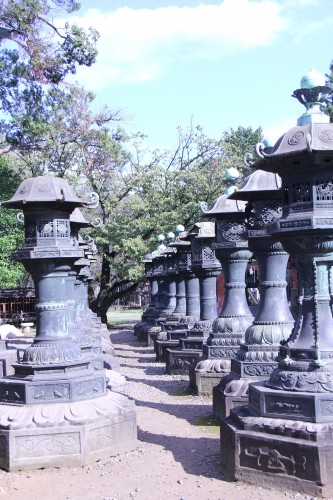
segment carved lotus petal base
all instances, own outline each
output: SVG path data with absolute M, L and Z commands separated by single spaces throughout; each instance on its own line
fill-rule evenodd
M 281 341 L 286 340 L 290 336 L 294 323 L 267 324 L 257 324 L 255 323 L 246 330 L 245 336 L 245 340 L 246 344 L 257 345 L 279 345 Z
M 23 363 L 37 365 L 69 363 L 79 361 L 81 358 L 81 351 L 80 346 L 71 341 L 45 342 L 35 342 L 25 350 L 23 358 Z
M 214 320 L 212 327 L 214 333 L 244 333 L 252 322 L 253 320 L 253 316 L 236 316 L 234 317 L 219 317 Z
M 243 340 L 243 336 L 239 334 L 232 334 L 228 333 L 230 334 L 210 334 L 210 335 L 207 341 L 207 344 L 211 346 L 231 346 L 235 347 L 240 346 Z
M 264 362 L 277 362 L 277 358 L 279 354 L 279 345 L 273 346 L 266 346 L 268 345 L 262 346 L 251 346 L 247 345 L 245 346 L 241 346 L 237 353 L 237 360 L 242 361 L 253 362 L 257 363 Z
M 196 332 L 202 332 L 202 333 L 205 337 L 205 333 L 211 331 L 212 325 L 212 324 L 210 320 L 199 320 L 201 321 L 196 321 L 196 322 L 191 330 L 191 331 Z
M 106 395 L 97 399 L 70 403 L 22 406 L 8 405 L 0 405 L 0 437 L 4 453 L 1 460 L 1 468 L 9 471 L 48 467 L 80 466 L 134 449 L 137 445 L 136 412 L 134 402 L 123 395 L 109 391 Z
M 271 375 L 269 379 L 266 383 L 266 386 L 272 388 L 280 390 L 316 393 L 333 393 L 333 371 L 327 371 L 316 370 L 310 371 L 290 371 L 277 368 Z
M 180 318 L 180 324 L 193 325 L 194 325 L 197 320 L 198 322 L 198 317 L 194 316 L 182 316 L 184 317 Z

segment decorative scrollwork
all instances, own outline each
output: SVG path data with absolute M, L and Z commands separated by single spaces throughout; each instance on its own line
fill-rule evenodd
M 89 196 L 90 197 L 90 201 L 84 203 L 85 208 L 94 209 L 98 207 L 99 203 L 99 196 L 97 193 L 93 192 L 91 192 Z
M 276 389 L 285 389 L 283 390 L 317 393 L 333 393 L 333 371 L 323 371 L 320 369 L 309 371 L 290 371 L 297 363 L 293 363 L 289 368 L 289 370 L 277 368 L 271 375 L 269 380 L 266 382 L 266 386 Z
M 318 133 L 320 139 L 325 142 L 329 142 L 333 141 L 333 131 L 330 129 L 322 129 L 321 131 L 320 129 L 319 135 Z
M 226 224 L 222 229 L 221 227 L 221 232 L 225 240 L 230 241 L 240 241 L 246 238 L 246 229 L 245 224 L 238 221 L 230 221 L 230 222 Z
M 260 142 L 256 144 L 256 151 L 257 155 L 261 158 L 265 158 L 264 150 L 263 152 L 265 146 L 264 145 L 262 142 Z
M 262 210 L 261 217 L 265 225 L 271 224 L 282 217 L 282 207 L 280 202 L 276 202 L 272 201 L 273 202 L 268 203 L 266 207 Z
M 95 228 L 100 228 L 103 224 L 102 219 L 98 217 L 97 217 L 91 221 L 92 226 Z
M 24 224 L 24 216 L 23 212 L 20 212 L 16 214 L 16 218 L 18 221 L 19 222 L 23 224 Z
M 89 249 L 92 253 L 94 256 L 98 251 L 96 245 L 93 238 L 91 236 L 87 235 L 86 235 L 84 239 L 87 243 L 89 247 Z
M 318 202 L 319 201 L 331 201 L 333 198 L 333 181 L 328 181 L 330 182 L 325 182 L 321 184 L 317 185 L 316 192 Z
M 208 206 L 207 202 L 199 202 L 199 205 L 202 212 L 204 213 L 208 212 Z
M 247 167 L 251 167 L 253 166 L 255 162 L 254 157 L 252 153 L 245 153 L 243 157 L 243 162 Z
M 299 144 L 304 138 L 304 132 L 299 130 L 293 134 L 288 138 L 288 144 L 292 146 L 295 146 Z

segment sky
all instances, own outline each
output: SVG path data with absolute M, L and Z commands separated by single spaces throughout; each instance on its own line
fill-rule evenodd
M 333 0 L 158 0 L 81 0 L 81 10 L 68 18 L 86 28 L 92 26 L 100 33 L 97 62 L 90 68 L 80 68 L 75 78 L 96 95 L 96 103 L 120 110 L 125 118 L 123 125 L 130 132 L 141 131 L 147 135 L 146 143 L 155 148 L 174 148 L 177 143 L 177 128 L 187 129 L 191 124 L 200 125 L 209 137 L 219 139 L 225 130 L 242 126 L 263 127 L 264 135 L 274 140 L 295 124 L 297 119 L 306 109 L 290 94 L 300 86 L 300 79 L 312 68 L 322 73 L 328 73 L 333 56 Z

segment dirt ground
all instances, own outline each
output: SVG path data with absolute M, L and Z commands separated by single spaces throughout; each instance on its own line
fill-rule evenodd
M 126 395 L 135 399 L 137 408 L 138 434 L 138 446 L 132 451 L 80 468 L 57 468 L 11 473 L 0 471 L 0 499 L 23 500 L 79 500 L 83 499 L 100 500 L 120 500 L 133 498 L 140 500 L 183 500 L 308 499 L 315 499 L 298 493 L 279 492 L 241 483 L 232 482 L 221 469 L 219 455 L 219 428 L 211 417 L 211 399 L 193 396 L 189 391 L 187 377 L 165 375 L 165 365 L 156 363 L 153 351 L 136 340 L 131 329 L 123 330 L 119 329 L 109 332 L 121 365 L 121 372 L 127 379 Z

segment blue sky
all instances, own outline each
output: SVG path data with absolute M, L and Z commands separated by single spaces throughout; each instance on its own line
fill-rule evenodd
M 294 89 L 300 88 L 300 78 L 312 68 L 327 74 L 333 55 L 333 0 L 210 0 L 206 1 L 184 0 L 81 0 L 81 11 L 69 18 L 86 27 L 92 26 L 100 32 L 98 61 L 93 67 L 80 69 L 76 78 L 86 87 L 96 93 L 98 103 L 122 110 L 126 117 L 125 128 L 132 131 L 140 130 L 148 136 L 147 142 L 151 147 L 172 148 L 177 143 L 177 127 L 187 128 L 190 124 L 200 125 L 210 137 L 219 138 L 224 130 L 241 126 L 263 127 L 265 135 L 275 139 L 294 124 L 304 108 L 291 96 Z

